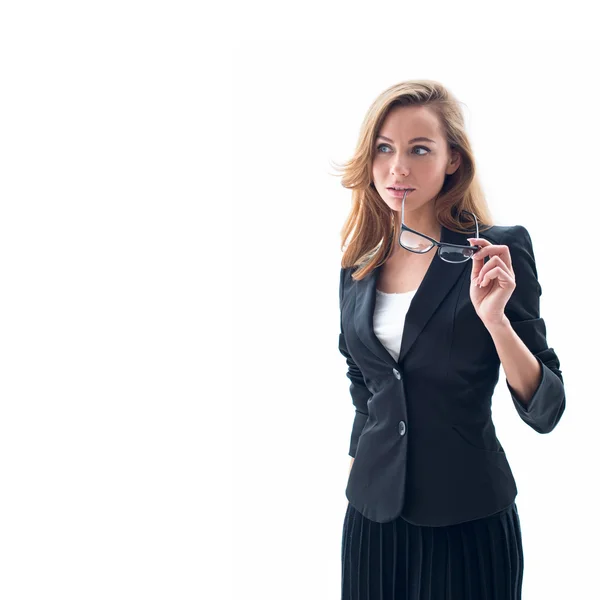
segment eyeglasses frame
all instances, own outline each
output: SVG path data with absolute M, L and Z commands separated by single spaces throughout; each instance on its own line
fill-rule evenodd
M 405 249 L 413 253 L 424 254 L 432 250 L 436 245 L 439 257 L 446 262 L 457 264 L 459 264 L 467 261 L 482 247 L 477 245 L 467 246 L 445 242 L 440 242 L 432 238 L 405 225 L 404 220 L 404 203 L 409 190 L 405 190 L 402 202 L 401 215 L 401 229 L 398 235 L 398 243 Z M 406 248 L 400 241 L 402 231 L 408 231 L 418 235 L 431 241 L 435 245 L 423 251 Z M 464 249 L 467 248 L 473 249 L 473 253 L 469 256 L 465 257 L 465 259 L 460 261 L 450 261 L 442 257 L 441 252 L 442 247 L 447 247 Z M 478 238 L 479 234 L 478 220 L 475 214 L 466 210 L 462 210 L 460 214 L 465 213 L 471 215 L 475 221 L 476 233 L 475 237 Z

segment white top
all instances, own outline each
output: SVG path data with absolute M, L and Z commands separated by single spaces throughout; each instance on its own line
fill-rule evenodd
M 389 293 L 383 292 L 376 288 L 376 297 L 375 308 L 373 318 L 373 326 L 375 335 L 396 361 L 398 360 L 405 321 L 405 317 L 413 297 L 417 290 L 401 293 Z

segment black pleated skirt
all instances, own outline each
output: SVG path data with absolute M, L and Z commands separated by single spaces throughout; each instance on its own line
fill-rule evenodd
M 516 503 L 504 510 L 485 518 L 444 527 L 415 526 L 400 517 L 388 523 L 378 523 L 367 519 L 349 503 L 343 525 L 342 546 L 342 600 L 521 600 L 523 572 L 523 552 L 519 517 Z

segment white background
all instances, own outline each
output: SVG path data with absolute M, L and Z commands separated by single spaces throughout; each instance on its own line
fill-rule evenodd
M 598 81 L 589 79 L 592 66 L 584 60 L 594 49 L 587 43 L 571 43 L 568 48 L 540 41 L 534 49 L 526 43 L 478 42 L 476 61 L 467 68 L 457 57 L 471 55 L 471 43 L 453 43 L 451 53 L 435 42 L 410 42 L 410 59 L 387 41 L 369 43 L 369 51 L 353 43 L 239 43 L 234 74 L 241 102 L 232 110 L 233 134 L 224 158 L 237 184 L 236 208 L 235 329 L 235 443 L 240 509 L 235 518 L 237 591 L 260 589 L 262 598 L 339 598 L 341 539 L 349 461 L 348 451 L 353 414 L 344 359 L 338 352 L 339 232 L 350 206 L 350 191 L 342 188 L 331 165 L 350 158 L 363 116 L 375 96 L 395 82 L 411 78 L 433 78 L 445 84 L 467 107 L 465 115 L 484 189 L 497 224 L 526 226 L 532 237 L 542 291 L 541 314 L 546 319 L 548 344 L 559 354 L 567 392 L 567 408 L 560 423 L 550 435 L 541 435 L 520 420 L 507 391 L 503 371 L 493 399 L 493 420 L 516 479 L 525 557 L 523 598 L 585 597 L 595 588 L 598 553 L 593 541 L 600 533 L 596 517 L 597 503 L 599 396 L 595 382 L 598 367 L 593 342 L 600 332 L 597 319 L 596 253 L 599 194 L 597 184 L 600 119 L 594 107 Z
M 485 24 L 501 27 L 503 38 L 494 38 L 467 19 L 483 16 L 479 7 L 428 4 L 421 15 L 397 4 L 352 12 L 341 5 L 296 9 L 252 3 L 210 14 L 191 3 L 6 3 L 0 10 L 0 597 L 4 599 L 207 598 L 339 598 L 341 539 L 352 410 L 343 358 L 337 351 L 340 230 L 351 202 L 330 165 L 350 158 L 365 110 L 377 94 L 393 83 L 410 78 L 438 79 L 469 107 L 466 117 L 484 189 L 498 224 L 524 224 L 533 236 L 549 343 L 559 354 L 567 388 L 567 410 L 552 435 L 540 436 L 518 418 L 501 378 L 493 404 L 494 423 L 516 478 L 525 552 L 524 598 L 588 597 L 596 588 L 598 392 L 595 385 L 597 207 L 598 137 L 596 44 L 586 41 L 587 19 L 523 4 L 484 16 Z M 553 32 L 530 30 L 551 17 L 555 20 Z

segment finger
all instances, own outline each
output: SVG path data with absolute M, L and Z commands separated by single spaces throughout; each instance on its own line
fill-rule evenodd
M 483 238 L 467 238 L 467 241 L 469 241 L 470 245 L 479 247 L 479 249 L 473 254 L 472 258 L 479 258 L 481 250 L 486 247 L 492 246 L 493 244 L 487 240 Z
M 479 277 L 483 264 L 481 261 L 473 260 L 472 259 L 471 278 L 470 276 L 471 282 L 475 280 Z M 471 258 L 475 257 L 473 255 Z
M 489 258 L 488 263 L 484 263 L 479 272 L 478 279 L 477 283 L 481 283 L 482 280 L 486 273 L 487 273 L 497 266 L 504 268 L 509 274 L 512 270 L 502 259 L 499 255 L 495 255 Z
M 479 238 L 469 238 L 473 241 L 473 245 L 484 246 L 472 256 L 475 258 L 482 260 L 487 256 L 492 256 L 496 255 L 500 257 L 507 266 L 512 267 L 512 262 L 508 246 L 496 244 L 483 244 L 482 241 L 487 241 Z
M 515 285 L 515 281 L 511 274 L 504 269 L 500 266 L 497 266 L 486 273 L 481 282 L 480 287 L 486 287 L 492 280 L 497 279 L 501 287 L 507 287 Z
M 481 270 L 484 264 L 483 259 L 479 261 L 479 253 L 482 250 L 478 250 L 471 256 L 472 262 L 471 277 L 471 281 L 478 278 L 480 275 Z M 489 241 L 481 238 L 467 238 L 471 246 L 476 245 L 480 246 L 480 248 L 491 244 Z

